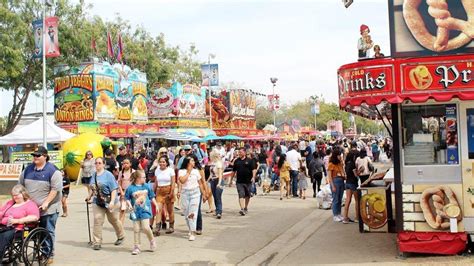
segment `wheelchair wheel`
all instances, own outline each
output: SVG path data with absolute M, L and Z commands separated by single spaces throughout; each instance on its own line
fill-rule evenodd
M 31 231 L 24 241 L 23 243 L 22 250 L 23 263 L 28 266 L 31 265 L 46 265 L 48 261 L 51 256 L 52 252 L 51 248 L 47 247 L 47 242 L 52 243 L 52 238 L 50 234 L 46 229 L 42 228 L 36 228 Z

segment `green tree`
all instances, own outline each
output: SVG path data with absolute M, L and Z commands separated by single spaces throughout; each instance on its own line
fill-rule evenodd
M 176 81 L 183 83 L 200 83 L 200 64 L 196 59 L 198 52 L 194 44 L 190 45 L 189 49 L 184 51 L 177 46 L 171 47 L 166 44 L 164 34 L 155 37 L 142 27 L 133 28 L 130 23 L 117 16 L 112 22 L 104 22 L 99 16 L 89 17 L 88 12 L 90 6 L 85 5 L 83 1 L 73 4 L 66 0 L 57 0 L 53 6 L 47 8 L 47 14 L 59 17 L 59 37 L 61 56 L 55 58 L 47 59 L 47 88 L 52 88 L 52 82 L 57 74 L 53 70 L 60 65 L 77 66 L 80 62 L 88 61 L 95 57 L 106 60 L 111 60 L 113 64 L 115 59 L 109 59 L 107 53 L 107 31 L 111 34 L 115 40 L 118 33 L 122 35 L 124 50 L 124 57 L 127 64 L 146 73 L 149 81 L 149 88 L 156 82 L 162 83 Z M 32 58 L 34 43 L 31 22 L 42 17 L 42 1 L 32 0 L 0 0 L 0 90 L 9 90 L 13 92 L 12 106 L 8 114 L 5 127 L 0 128 L 0 135 L 8 134 L 16 127 L 25 109 L 30 94 L 42 89 L 42 61 Z M 91 44 L 94 39 L 98 51 L 93 51 Z

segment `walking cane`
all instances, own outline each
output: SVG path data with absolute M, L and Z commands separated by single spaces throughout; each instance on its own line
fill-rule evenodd
M 87 244 L 92 245 L 91 237 L 90 222 L 89 207 L 89 202 L 86 201 L 87 218 L 88 230 L 89 243 Z

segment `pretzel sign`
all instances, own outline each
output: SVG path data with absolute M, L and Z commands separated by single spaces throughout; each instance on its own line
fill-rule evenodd
M 434 229 L 449 229 L 450 225 L 449 218 L 455 218 L 459 221 L 462 219 L 460 206 L 453 191 L 447 186 L 438 186 L 424 190 L 421 196 L 420 204 L 423 214 L 428 225 Z M 430 198 L 432 203 L 430 205 Z M 430 207 L 433 206 L 434 210 Z
M 474 37 L 474 0 L 461 0 L 463 6 L 467 15 L 468 21 L 465 21 L 452 17 L 448 9 L 448 5 L 445 0 L 426 0 L 429 7 L 428 12 L 435 20 L 435 22 L 438 27 L 436 36 L 433 36 L 427 29 L 422 17 L 419 12 L 418 8 L 422 0 L 405 0 L 403 6 L 403 15 L 406 23 L 413 36 L 421 45 L 427 49 L 438 52 L 448 51 L 459 48 L 469 43 Z M 449 39 L 449 33 L 451 30 L 460 31 L 461 33 L 456 37 L 452 39 Z
M 362 197 L 360 203 L 360 211 L 363 222 L 371 228 L 375 229 L 380 228 L 386 224 L 387 218 L 386 203 L 382 195 L 375 193 L 370 193 L 372 194 L 367 194 Z

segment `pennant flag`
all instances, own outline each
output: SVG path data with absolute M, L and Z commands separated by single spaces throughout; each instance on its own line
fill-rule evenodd
M 116 57 L 118 62 L 122 62 L 123 60 L 123 48 L 121 35 L 119 32 L 118 37 L 118 42 L 117 53 L 117 57 Z
M 109 58 L 113 58 L 114 57 L 114 53 L 112 43 L 111 37 L 109 31 L 107 34 L 107 48 L 108 56 Z
M 35 47 L 33 53 L 33 58 L 42 58 L 43 52 L 43 33 L 42 35 L 43 29 L 43 22 L 40 18 L 40 20 L 36 20 L 32 22 L 33 27 L 34 41 L 34 45 Z
M 44 34 L 48 36 L 44 36 L 45 43 L 46 55 L 47 58 L 60 56 L 59 46 L 58 35 L 58 30 L 59 18 L 57 17 L 49 17 L 45 18 L 45 30 Z

